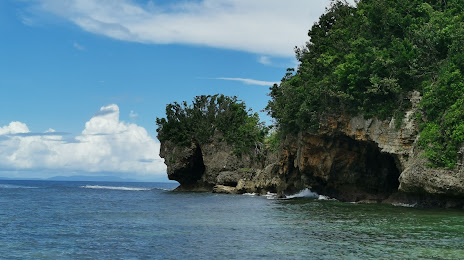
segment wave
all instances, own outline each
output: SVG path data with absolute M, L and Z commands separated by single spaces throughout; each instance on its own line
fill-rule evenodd
M 318 200 L 330 200 L 335 201 L 338 199 L 331 198 L 325 195 L 319 195 L 318 198 Z
M 275 199 L 284 200 L 300 198 L 310 198 L 320 200 L 335 200 L 336 202 L 336 199 L 328 197 L 329 196 L 324 195 L 320 195 L 315 192 L 312 192 L 310 189 L 306 188 L 299 192 L 291 195 L 287 195 L 283 197 L 279 197 L 277 193 L 266 192 L 268 193 L 262 196 L 267 197 L 265 198 L 273 200 Z M 242 195 L 249 196 L 259 196 L 259 194 L 255 193 L 245 193 Z
M 336 199 L 330 197 L 325 195 L 319 195 L 318 193 L 314 192 L 307 188 L 304 189 L 297 193 L 292 195 L 288 195 L 287 194 L 286 199 L 304 198 L 308 198 L 320 200 L 335 200 L 336 202 Z
M 413 208 L 417 206 L 417 203 L 412 204 L 402 203 L 392 203 L 393 206 L 402 207 Z
M 5 189 L 34 189 L 39 187 L 25 186 L 18 185 L 4 184 L 0 184 L 0 188 Z
M 321 197 L 316 193 L 311 191 L 311 190 L 307 188 L 295 194 L 291 195 L 287 195 L 286 198 L 290 199 L 297 198 L 313 198 L 315 199 Z
M 266 192 L 268 193 L 264 195 L 267 199 L 277 199 L 277 193 Z
M 166 188 L 152 188 L 152 190 L 154 189 L 157 190 L 168 191 L 172 191 L 175 189 L 170 188 L 172 189 Z
M 115 190 L 134 191 L 148 191 L 153 189 L 151 188 L 131 187 L 127 187 L 121 186 L 122 187 L 114 186 L 110 186 L 92 185 L 86 185 L 84 186 L 80 186 L 81 188 L 92 189 L 98 189 Z

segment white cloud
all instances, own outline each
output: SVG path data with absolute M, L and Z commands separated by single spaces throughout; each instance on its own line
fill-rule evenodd
M 129 114 L 129 118 L 134 119 L 138 117 L 138 115 L 139 114 L 135 113 L 132 109 Z
M 16 122 L 11 122 L 8 126 L 0 127 L 0 135 L 11 134 L 23 133 L 27 133 L 30 132 L 26 124 L 20 122 L 14 121 Z
M 219 78 L 214 78 L 220 80 L 236 81 L 241 82 L 248 85 L 268 86 L 274 86 L 272 85 L 277 84 L 280 82 L 274 82 L 257 80 L 253 79 L 241 78 L 233 78 L 221 77 L 217 77 Z
M 270 57 L 266 56 L 261 56 L 260 58 L 259 56 L 258 62 L 264 65 L 271 65 L 272 63 Z
M 244 51 L 266 55 L 293 57 L 293 46 L 301 46 L 307 39 L 307 31 L 323 12 L 325 7 L 329 5 L 330 0 L 321 0 L 317 1 L 299 0 L 286 1 L 278 0 L 212 0 L 190 1 L 151 1 L 147 4 L 141 4 L 133 0 L 35 0 L 40 10 L 65 18 L 86 31 L 125 41 L 132 41 L 145 43 L 164 44 L 176 43 L 206 46 Z
M 159 143 L 149 136 L 146 130 L 138 125 L 119 121 L 119 107 L 115 104 L 100 108 L 100 111 L 85 124 L 85 128 L 80 135 L 76 136 L 74 142 L 69 142 L 64 138 L 62 133 L 58 133 L 51 129 L 42 134 L 35 134 L 30 132 L 26 124 L 19 122 L 12 122 L 8 125 L 0 128 L 0 168 L 17 170 L 40 169 L 59 170 L 61 176 L 75 172 L 112 172 L 116 175 L 141 179 L 160 177 L 165 175 L 166 167 L 163 160 L 159 156 Z

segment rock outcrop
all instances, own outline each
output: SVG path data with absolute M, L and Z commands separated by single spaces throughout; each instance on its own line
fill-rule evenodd
M 277 191 L 280 184 L 280 179 L 278 176 L 278 167 L 269 161 L 272 155 L 248 155 L 236 156 L 233 151 L 233 147 L 222 140 L 220 134 L 216 133 L 209 143 L 201 144 L 192 139 L 191 145 L 187 147 L 179 147 L 168 141 L 161 142 L 160 156 L 164 158 L 167 166 L 168 179 L 179 181 L 180 185 L 177 190 L 182 191 L 211 191 L 223 193 L 236 193 Z
M 421 98 L 418 92 L 412 92 L 410 98 L 412 106 L 399 125 L 394 119 L 388 120 L 366 119 L 361 116 L 353 117 L 346 115 L 327 115 L 321 120 L 319 129 L 315 132 L 301 132 L 296 136 L 288 136 L 282 145 L 278 156 L 274 154 L 259 157 L 246 155 L 240 157 L 234 156 L 232 147 L 214 136 L 208 144 L 200 144 L 193 140 L 189 147 L 178 147 L 169 142 L 162 142 L 160 155 L 164 158 L 167 165 L 169 179 L 178 181 L 181 185 L 178 190 L 196 190 L 232 193 L 254 192 L 258 193 L 275 192 L 282 194 L 293 193 L 309 187 L 314 192 L 344 201 L 367 202 L 399 202 L 451 207 L 464 207 L 464 168 L 462 160 L 463 148 L 460 154 L 461 160 L 455 169 L 436 169 L 427 167 L 427 161 L 417 144 L 419 132 L 415 114 L 419 113 L 418 104 Z
M 365 119 L 361 116 L 351 117 L 344 115 L 328 116 L 320 122 L 320 127 L 316 133 L 301 133 L 296 137 L 290 135 L 284 143 L 280 160 L 280 174 L 285 176 L 285 190 L 294 191 L 307 187 L 321 194 L 327 195 L 344 201 L 420 203 L 426 205 L 464 207 L 464 168 L 461 161 L 455 169 L 436 169 L 427 167 L 427 160 L 417 145 L 419 131 L 415 115 L 419 113 L 418 106 L 420 98 L 419 92 L 412 92 L 411 97 L 412 108 L 407 112 L 401 124 L 396 124 L 394 119 L 382 121 L 375 119 Z

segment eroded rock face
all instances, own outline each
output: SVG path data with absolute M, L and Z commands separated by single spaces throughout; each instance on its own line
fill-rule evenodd
M 205 171 L 205 167 L 200 146 L 196 142 L 192 142 L 190 146 L 186 147 L 181 147 L 173 144 L 172 142 L 166 141 L 161 143 L 160 152 L 160 156 L 165 159 L 165 163 L 167 166 L 167 172 L 169 180 L 175 180 L 179 182 L 181 186 L 180 190 L 184 189 L 187 190 L 206 190 L 209 188 L 203 185 L 200 181 Z
M 313 135 L 300 133 L 296 147 L 292 144 L 291 149 L 285 149 L 282 158 L 282 170 L 286 176 L 287 192 L 295 192 L 304 188 L 308 188 L 319 193 L 340 199 L 344 201 L 378 200 L 384 200 L 397 190 L 399 184 L 398 179 L 400 173 L 398 169 L 395 155 L 381 152 L 375 143 L 367 141 L 357 141 L 344 135 L 338 136 Z
M 428 161 L 420 154 L 415 156 L 408 166 L 402 173 L 400 177 L 400 183 L 399 190 L 405 192 L 419 194 L 433 194 L 448 197 L 461 197 L 464 203 L 464 168 L 461 163 L 454 169 L 438 169 L 426 167 Z
M 211 191 L 225 193 L 266 192 L 270 190 L 275 191 L 279 183 L 280 179 L 274 175 L 278 174 L 276 167 L 266 167 L 266 157 L 262 157 L 258 158 L 251 155 L 243 155 L 239 157 L 234 154 L 233 147 L 222 141 L 218 132 L 209 142 L 202 145 L 193 140 L 190 146 L 186 147 L 179 147 L 168 141 L 161 142 L 160 156 L 165 159 L 168 170 L 168 179 L 179 181 L 180 185 L 177 190 L 200 191 Z
M 427 161 L 417 146 L 418 134 L 418 124 L 414 116 L 418 111 L 418 105 L 420 98 L 418 91 L 411 94 L 412 108 L 407 112 L 402 124 L 398 127 L 394 119 L 383 121 L 375 119 L 365 119 L 361 116 L 353 117 L 342 115 L 336 115 L 328 116 L 320 122 L 320 129 L 315 133 L 301 133 L 297 136 L 288 136 L 284 144 L 280 160 L 280 173 L 285 176 L 286 191 L 300 190 L 307 187 L 321 194 L 328 195 L 344 201 L 390 201 L 394 198 L 411 199 L 429 201 L 443 201 L 456 207 L 464 207 L 464 168 L 462 164 L 462 151 L 461 161 L 455 169 L 435 169 L 427 167 Z

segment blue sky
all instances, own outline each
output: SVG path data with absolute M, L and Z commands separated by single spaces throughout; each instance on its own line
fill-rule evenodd
M 174 101 L 192 100 L 196 95 L 221 93 L 239 98 L 255 111 L 261 111 L 267 105 L 269 86 L 274 82 L 279 82 L 288 67 L 296 67 L 293 46 L 302 46 L 307 40 L 307 31 L 323 12 L 330 0 L 197 0 L 193 1 L 89 0 L 2 0 L 0 7 L 0 176 L 14 178 L 45 178 L 57 175 L 110 175 L 141 180 L 166 180 L 165 166 L 158 154 L 160 144 L 156 138 L 155 118 L 164 116 L 165 105 Z M 272 121 L 264 113 L 260 113 L 263 120 Z

